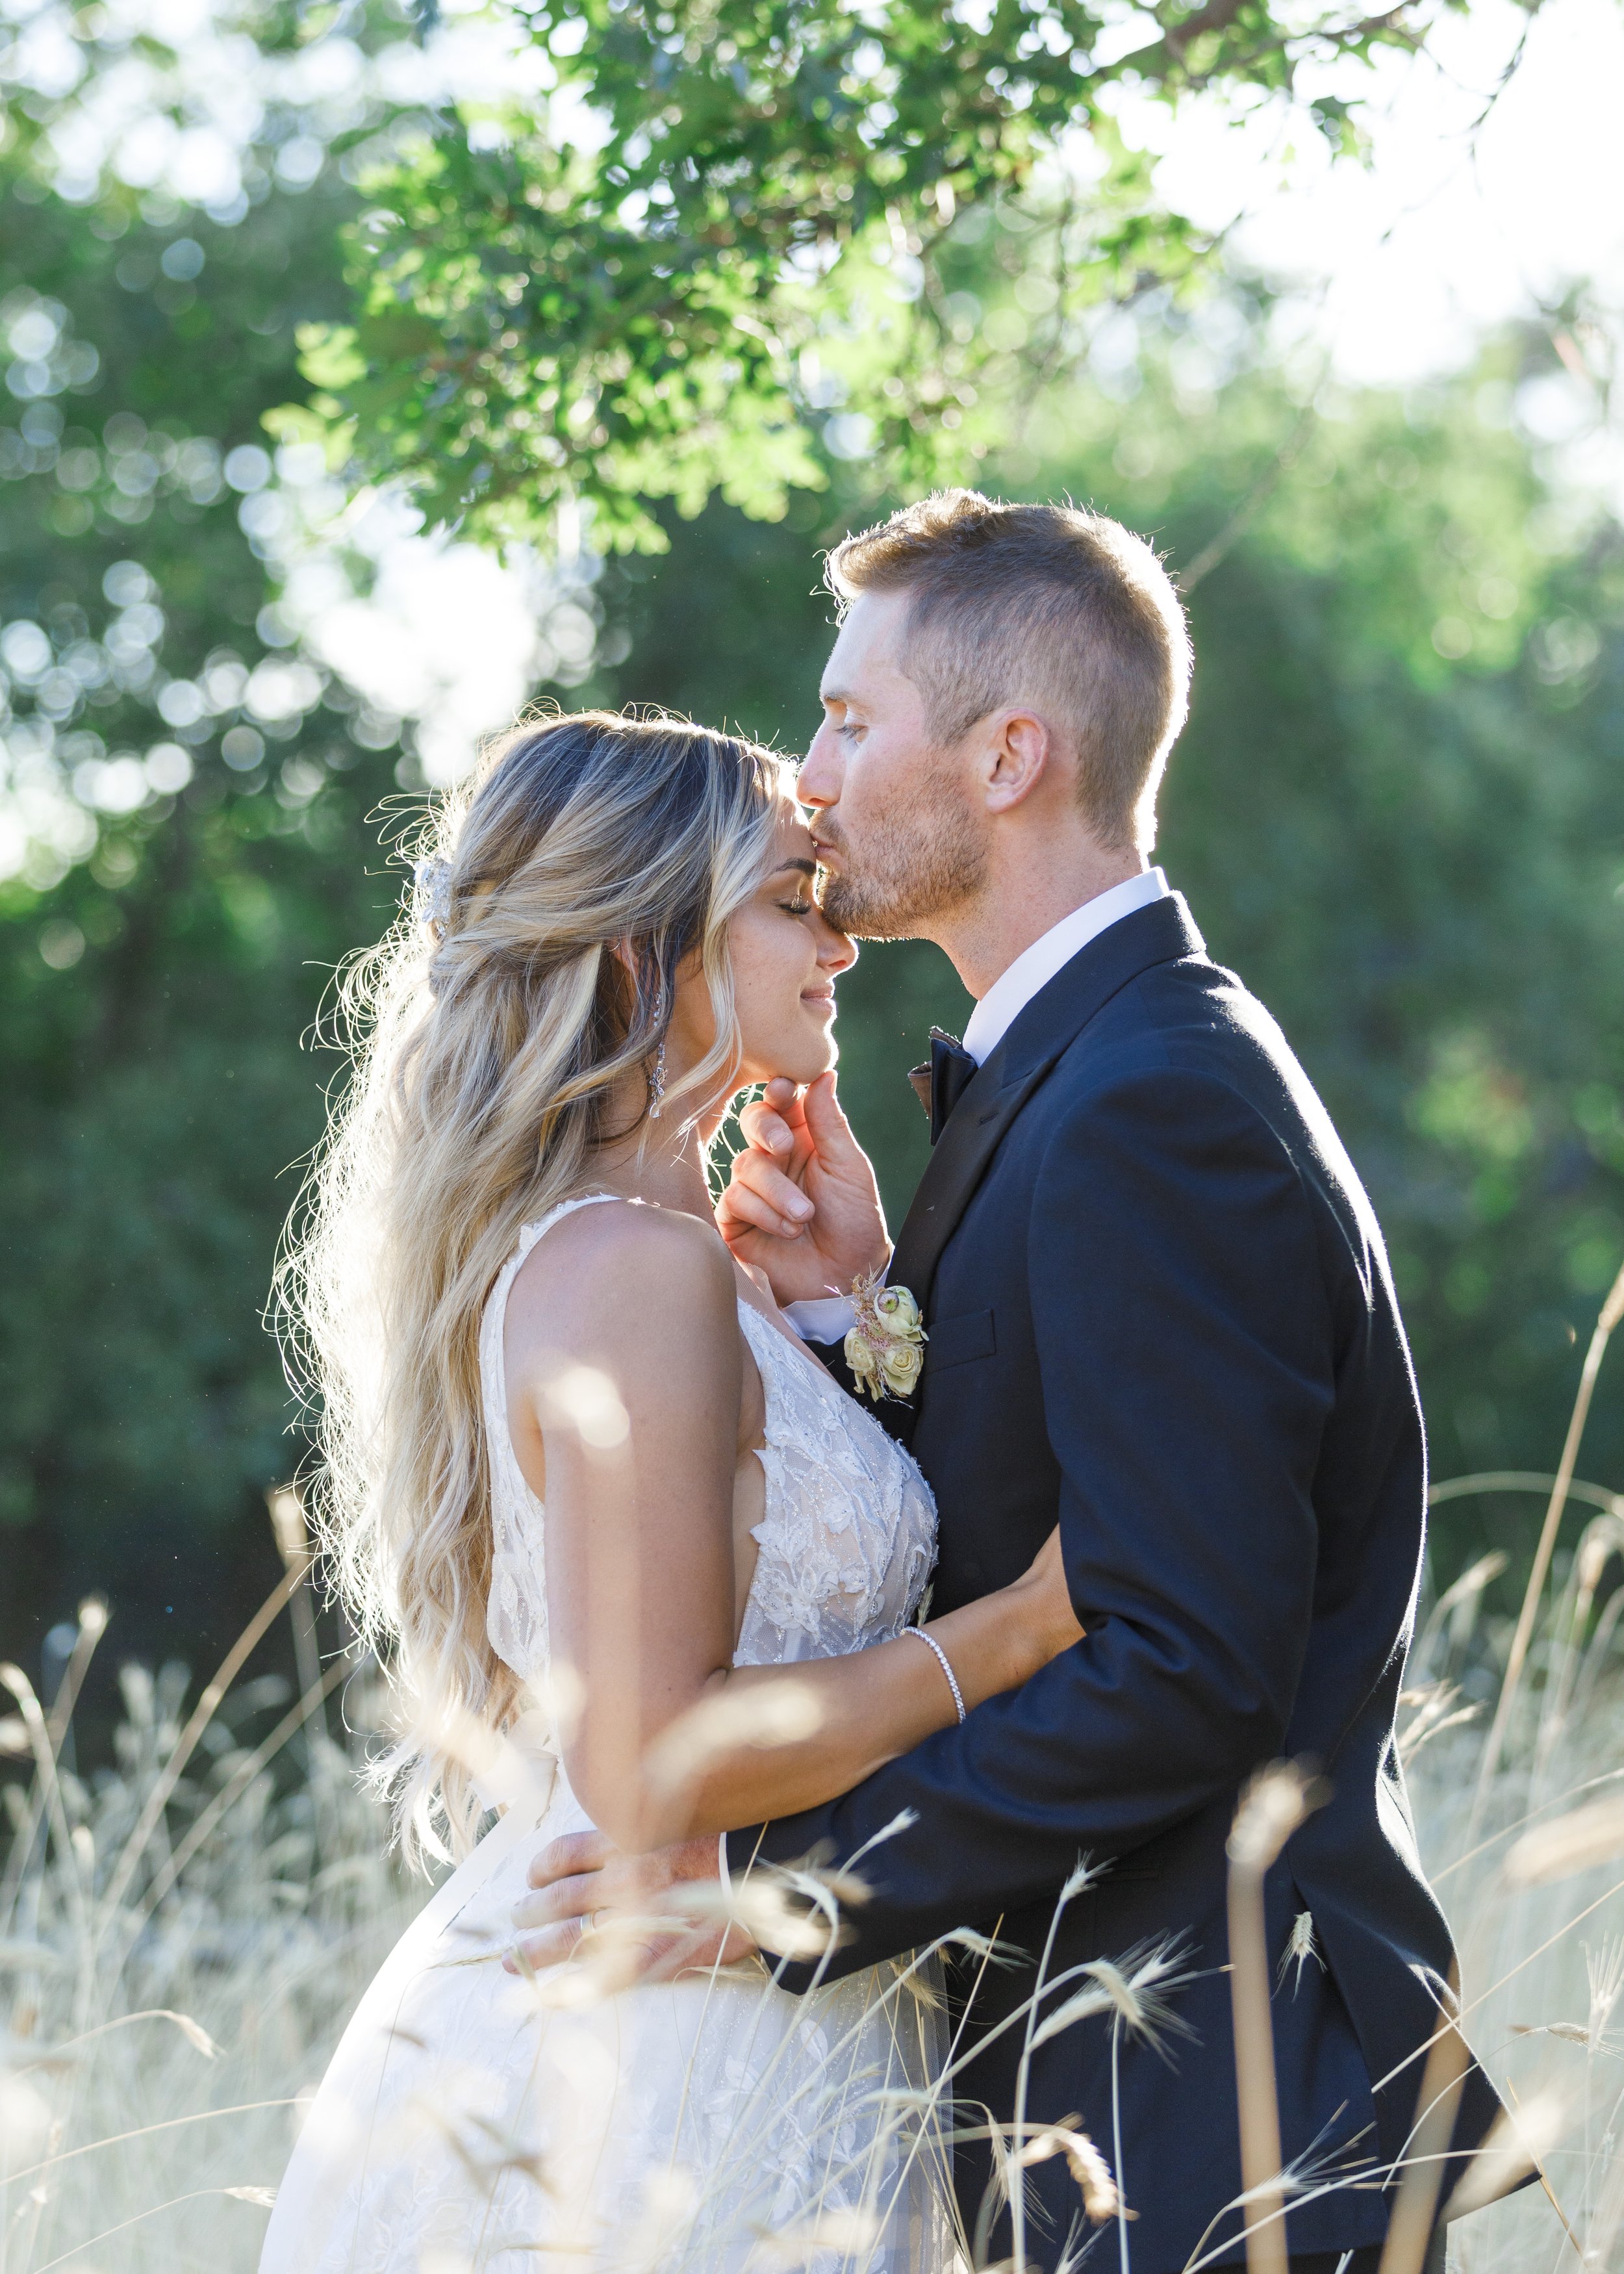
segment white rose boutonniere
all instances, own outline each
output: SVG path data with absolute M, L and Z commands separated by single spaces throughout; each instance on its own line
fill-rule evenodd
M 928 1339 L 915 1298 L 906 1286 L 882 1286 L 875 1273 L 855 1280 L 851 1291 L 858 1321 L 845 1338 L 844 1353 L 860 1389 L 876 1403 L 887 1397 L 904 1401 L 914 1393 L 922 1370 L 924 1342 Z

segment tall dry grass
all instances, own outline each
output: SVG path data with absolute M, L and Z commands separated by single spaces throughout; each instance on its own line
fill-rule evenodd
M 91 1601 L 58 1696 L 42 1703 L 18 1668 L 1 1668 L 0 1747 L 14 1757 L 0 1912 L 0 2274 L 250 2273 L 300 2110 L 362 1988 L 423 1897 L 387 1859 L 386 1821 L 354 1775 L 378 1690 L 366 1666 L 317 1659 L 303 1534 L 286 1501 L 273 1508 L 289 1575 L 195 1700 L 184 1669 L 124 1668 L 113 1760 L 86 1773 L 71 1766 L 72 1709 L 106 1620 Z M 1435 1500 L 1515 1491 L 1545 1505 L 1538 1559 L 1517 1618 L 1489 1609 L 1501 1559 L 1485 1557 L 1428 1601 L 1413 1658 L 1402 1739 L 1425 1854 L 1461 1943 L 1462 2026 L 1506 2093 L 1515 2120 L 1462 2184 L 1454 2208 L 1492 2196 L 1532 2168 L 1536 2183 L 1452 2224 L 1452 2265 L 1464 2274 L 1558 2274 L 1564 2265 L 1624 2270 L 1624 1495 L 1577 1478 L 1583 1418 L 1624 1299 L 1624 1274 L 1601 1318 L 1557 1475 L 1487 1475 L 1439 1486 Z M 1260 1946 L 1259 1879 L 1315 1796 L 1307 1779 L 1280 1764 L 1244 1797 L 1232 1844 L 1231 1925 L 1250 2257 L 1253 2274 L 1279 2274 L 1281 2203 L 1312 2179 L 1280 2170 L 1266 2014 L 1273 1958 Z M 1025 2170 L 1059 2155 L 1077 2180 L 1079 2244 L 1094 2237 L 1093 2262 L 1132 2267 L 1132 2233 L 1112 2183 L 1115 2143 L 1026 2120 L 1023 2111 L 996 2155 L 1018 2207 Z M 1434 2159 L 1460 2061 L 1448 2018 L 1416 2077 L 1417 2122 L 1383 2274 L 1416 2274 L 1436 2200 L 1455 2186 Z M 1105 1953 L 1069 1987 L 1066 2014 L 1106 2014 L 1116 2036 L 1177 2023 L 1177 1957 Z M 245 1670 L 259 1638 L 289 1615 L 304 1694 Z M 1025 2022 L 1030 2044 L 1068 2024 L 1051 2003 Z M 783 2237 L 763 2240 L 763 2266 L 806 2263 Z M 1033 2248 L 1017 2215 L 1016 2263 Z M 864 2264 L 857 2233 L 842 2263 Z
M 0 1668 L 11 1711 L 0 1719 L 0 1745 L 25 1769 L 4 1786 L 10 1834 L 0 1884 L 0 2274 L 177 2274 L 193 2268 L 224 2274 L 256 2265 L 267 2203 L 292 2142 L 299 2094 L 315 2083 L 343 2016 L 421 1899 L 388 1862 L 385 1816 L 360 1794 L 350 1751 L 327 1735 L 323 1707 L 350 1674 L 350 1706 L 366 1705 L 364 1669 L 332 1667 L 297 1700 L 279 1678 L 236 1679 L 247 1653 L 239 1648 L 199 1698 L 184 1667 L 121 1669 L 122 1714 L 110 1764 L 85 1774 L 68 1766 L 69 1716 L 106 1617 L 94 1600 L 81 1608 L 79 1642 L 58 1698 L 45 1711 L 19 1668 Z M 302 1593 L 293 1572 L 255 1624 L 267 1625 Z

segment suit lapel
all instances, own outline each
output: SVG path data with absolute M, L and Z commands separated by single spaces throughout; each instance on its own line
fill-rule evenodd
M 1153 965 L 1206 953 L 1182 895 L 1174 894 L 1119 920 L 1079 952 L 1022 1010 L 1002 1041 L 966 1088 L 950 1114 L 928 1164 L 897 1242 L 890 1278 L 910 1290 L 926 1310 L 941 1257 L 1013 1120 L 1076 1037 L 1115 994 Z
M 911 1288 L 922 1307 L 927 1304 L 938 1259 L 1014 1117 L 1043 1078 L 1047 1065 L 1001 1086 L 998 1078 L 1001 1050 L 989 1058 L 958 1101 L 936 1146 L 898 1237 L 891 1273 L 891 1282 Z

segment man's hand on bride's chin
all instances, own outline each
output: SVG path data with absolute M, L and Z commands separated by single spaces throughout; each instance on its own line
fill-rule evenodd
M 779 1304 L 846 1293 L 858 1276 L 883 1268 L 891 1251 L 875 1174 L 838 1103 L 834 1074 L 829 1073 L 799 1094 L 787 1080 L 770 1083 L 762 1100 L 746 1108 L 740 1120 L 748 1144 L 733 1162 L 729 1183 L 717 1206 L 717 1224 L 738 1261 L 763 1271 Z
M 736 1963 L 752 1954 L 755 1946 L 741 1929 L 684 1918 L 680 1891 L 685 1886 L 718 1879 L 718 1853 L 715 1838 L 694 1840 L 642 1855 L 625 1856 L 602 1834 L 590 1831 L 553 1839 L 533 1857 L 526 1873 L 530 1892 L 513 1906 L 512 1916 L 523 1959 L 533 1970 L 544 1970 L 570 1960 L 594 1916 L 653 1921 L 668 1913 L 673 1920 L 669 1933 L 650 1925 L 635 1969 L 640 1978 L 658 1982 L 692 1969 Z M 508 1972 L 519 1971 L 519 1959 L 511 1954 L 503 1962 Z

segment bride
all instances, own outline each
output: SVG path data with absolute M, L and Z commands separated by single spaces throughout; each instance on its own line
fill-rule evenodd
M 439 815 L 416 906 L 347 982 L 358 1062 L 319 1165 L 286 1279 L 322 1409 L 326 1539 L 344 1600 L 392 1668 L 404 1731 L 381 1766 L 408 1852 L 461 1858 L 371 1984 L 307 2112 L 268 2227 L 261 2274 L 533 2274 L 538 2265 L 714 2274 L 777 2265 L 878 2274 L 942 2274 L 955 2255 L 941 2146 L 924 2115 L 941 2063 L 928 1968 L 900 1962 L 793 1997 L 751 1955 L 625 1987 L 610 1921 L 545 1980 L 503 1967 L 511 1908 L 539 1841 L 596 1826 L 630 1851 L 746 1825 L 824 1801 L 1078 1639 L 1053 1544 L 1019 1585 L 915 1629 L 934 1552 L 934 1506 L 906 1453 L 822 1368 L 713 1226 L 706 1150 L 741 1088 L 777 1076 L 809 1085 L 833 1065 L 833 983 L 856 954 L 816 904 L 812 851 L 785 764 L 763 749 L 681 722 L 592 713 L 523 727 Z

